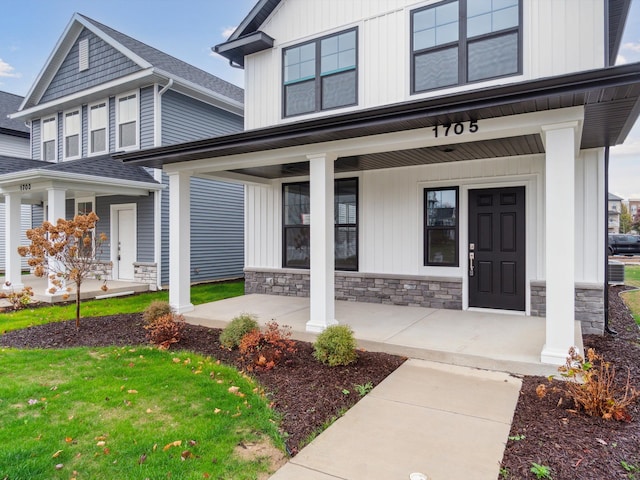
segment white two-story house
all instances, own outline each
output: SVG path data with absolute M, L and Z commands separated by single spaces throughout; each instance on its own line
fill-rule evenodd
M 640 112 L 640 64 L 613 66 L 630 2 L 625 0 L 260 0 L 227 41 L 214 49 L 245 72 L 245 133 L 124 155 L 124 163 L 162 166 L 181 191 L 192 177 L 228 178 L 246 184 L 245 263 L 246 291 L 310 297 L 309 331 L 319 331 L 336 322 L 335 299 L 451 309 L 480 309 L 545 317 L 546 343 L 540 354 L 543 362 L 562 363 L 580 331 L 603 332 L 607 209 L 605 175 L 609 147 L 623 142 Z M 189 242 L 189 190 L 175 196 L 171 262 L 176 270 L 189 268 L 176 252 Z M 181 310 L 191 309 L 187 284 L 177 275 L 171 282 L 172 303 Z
M 243 129 L 243 90 L 81 14 L 74 14 L 28 94 L 10 116 L 13 121 L 28 125 L 31 132 L 30 159 L 7 162 L 7 168 L 0 170 L 0 191 L 6 204 L 6 277 L 15 288 L 21 285 L 18 226 L 21 205 L 32 205 L 34 225 L 93 211 L 99 216 L 98 232 L 105 232 L 109 240 L 102 253 L 106 278 L 147 283 L 153 288 L 169 284 L 168 212 L 171 190 L 167 188 L 169 181 L 160 170 L 128 165 L 112 158 L 115 152 L 127 152 L 237 132 Z M 185 274 L 188 282 L 240 277 L 243 273 L 243 222 L 244 194 L 242 186 L 195 177 L 190 183 L 194 218 L 199 221 L 191 233 L 191 267 Z

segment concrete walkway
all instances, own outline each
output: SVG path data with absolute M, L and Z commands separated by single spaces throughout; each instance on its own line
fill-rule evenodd
M 511 374 L 546 375 L 557 373 L 557 367 L 540 363 L 540 355 L 545 339 L 545 318 L 491 312 L 458 311 L 337 301 L 336 317 L 340 323 L 351 325 L 361 348 L 407 356 L 411 358 L 273 475 L 271 480 L 459 480 L 497 480 L 502 457 L 522 381 Z M 296 339 L 314 341 L 315 335 L 304 331 L 309 317 L 309 298 L 247 295 L 199 306 L 185 316 L 188 322 L 222 328 L 234 317 L 242 313 L 255 313 L 261 323 L 271 320 L 290 326 Z M 576 324 L 576 345 L 582 348 L 581 328 Z
M 409 480 L 412 473 L 423 473 L 416 479 L 443 480 L 496 480 L 508 435 L 521 384 L 520 379 L 507 374 L 410 359 L 272 476 L 270 480 L 390 480 Z

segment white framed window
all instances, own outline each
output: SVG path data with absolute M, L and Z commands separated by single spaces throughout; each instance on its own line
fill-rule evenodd
M 41 156 L 42 160 L 55 162 L 57 159 L 57 144 L 56 140 L 57 132 L 57 123 L 56 116 L 45 118 L 42 119 L 41 132 L 42 145 L 41 146 Z
M 68 111 L 64 113 L 63 133 L 64 139 L 64 160 L 68 160 L 75 159 L 80 157 L 81 117 L 79 108 L 76 110 Z
M 96 155 L 108 152 L 108 101 L 106 100 L 90 105 L 89 104 L 88 115 L 88 127 L 89 131 L 88 140 L 88 145 L 89 155 Z
M 116 140 L 117 150 L 128 150 L 138 148 L 138 94 L 134 92 L 116 97 Z
M 95 201 L 95 197 L 81 197 L 75 199 L 75 215 L 86 215 L 94 211 Z M 89 235 L 91 242 L 89 245 L 80 244 L 79 247 L 81 257 L 85 254 L 91 255 L 95 248 L 95 231 L 93 230 L 89 232 Z

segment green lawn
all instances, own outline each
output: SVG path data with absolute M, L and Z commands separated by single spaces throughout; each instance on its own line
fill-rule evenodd
M 274 417 L 259 389 L 246 377 L 209 359 L 190 353 L 165 352 L 150 348 L 113 348 L 51 350 L 0 349 L 0 478 L 13 480 L 50 479 L 204 479 L 253 479 L 268 468 L 266 459 L 243 459 L 233 452 L 236 447 L 265 439 L 282 447 Z
M 622 294 L 624 300 L 631 312 L 637 324 L 640 325 L 640 290 L 633 291 L 630 291 Z M 627 265 L 625 268 L 625 284 L 640 288 L 640 266 Z
M 151 292 L 123 297 L 116 297 L 98 300 L 89 300 L 81 303 L 81 317 L 103 316 L 122 313 L 132 313 L 141 312 L 154 300 L 163 300 L 168 301 L 169 295 L 167 290 Z M 57 305 L 28 309 L 0 314 L 0 333 L 31 326 L 60 321 L 75 319 L 75 304 Z M 195 305 L 242 295 L 244 291 L 244 281 L 234 281 L 232 282 L 216 283 L 196 285 L 191 288 L 191 301 Z

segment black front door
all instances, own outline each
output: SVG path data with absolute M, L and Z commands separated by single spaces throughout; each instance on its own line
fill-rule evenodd
M 469 306 L 487 308 L 525 311 L 525 191 L 524 187 L 469 190 Z

